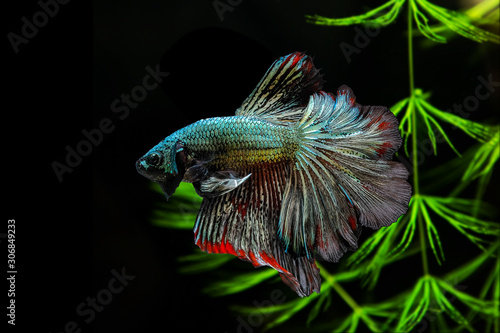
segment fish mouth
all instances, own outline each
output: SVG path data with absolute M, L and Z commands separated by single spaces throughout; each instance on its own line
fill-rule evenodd
M 164 171 L 148 164 L 146 161 L 146 157 L 141 157 L 140 159 L 136 161 L 136 169 L 139 174 L 150 180 L 154 182 L 160 183 L 166 181 L 168 178 Z
M 136 161 L 136 169 L 139 174 L 143 176 L 149 180 L 154 182 L 158 184 L 161 188 L 164 193 L 167 200 L 172 196 L 176 189 L 179 185 L 183 178 L 183 173 L 171 174 L 167 174 L 155 168 L 148 165 L 146 162 L 145 156 Z
M 146 174 L 148 166 L 145 161 L 145 158 L 143 157 L 136 161 L 136 169 L 138 173 L 146 177 Z

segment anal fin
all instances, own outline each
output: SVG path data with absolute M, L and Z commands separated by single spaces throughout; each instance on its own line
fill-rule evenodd
M 211 253 L 226 253 L 234 255 L 240 259 L 252 263 L 253 267 L 267 266 L 277 270 L 285 283 L 289 286 L 301 297 L 320 291 L 321 280 L 317 266 L 304 257 L 296 258 L 286 252 L 279 241 L 277 233 L 282 199 L 290 168 L 285 164 L 275 164 L 260 168 L 256 167 L 240 170 L 240 174 L 252 174 L 249 178 L 232 191 L 217 197 L 207 197 L 203 199 L 194 229 L 194 240 L 201 250 Z

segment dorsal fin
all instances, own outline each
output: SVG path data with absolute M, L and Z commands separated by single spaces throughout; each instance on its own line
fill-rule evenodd
M 275 61 L 269 69 L 251 94 L 236 111 L 236 116 L 254 116 L 278 123 L 283 122 L 296 121 L 301 118 L 303 109 L 312 94 L 321 90 L 323 82 L 322 76 L 317 69 L 313 66 L 312 58 L 303 53 L 298 52 L 294 52 Z

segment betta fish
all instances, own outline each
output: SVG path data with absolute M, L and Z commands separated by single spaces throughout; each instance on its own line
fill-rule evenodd
M 322 91 L 323 78 L 310 57 L 303 53 L 294 52 L 275 61 L 253 91 L 236 111 L 234 116 L 203 119 L 179 130 L 164 139 L 136 162 L 136 168 L 140 174 L 160 185 L 168 200 L 182 181 L 192 183 L 198 195 L 203 198 L 194 228 L 194 243 L 207 253 L 227 253 L 252 263 L 255 267 L 268 266 L 278 271 L 283 281 L 301 297 L 320 292 L 321 280 L 315 259 L 337 262 L 347 250 L 355 250 L 362 226 L 374 229 L 390 225 L 406 212 L 411 195 L 411 186 L 407 181 L 408 171 L 403 164 L 390 160 L 402 143 L 397 119 L 386 106 L 363 106 L 357 103 L 352 90 L 344 85 L 339 88 L 336 95 Z

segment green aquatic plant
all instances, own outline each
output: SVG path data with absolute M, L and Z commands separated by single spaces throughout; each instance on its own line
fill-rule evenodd
M 451 31 L 477 42 L 490 42 L 500 43 L 500 36 L 489 32 L 474 25 L 474 19 L 480 10 L 472 11 L 468 13 L 469 15 L 450 10 L 436 5 L 431 2 L 424 0 L 390 0 L 382 5 L 361 15 L 344 18 L 330 18 L 318 15 L 306 15 L 308 22 L 317 25 L 340 26 L 360 24 L 383 26 L 389 25 L 395 21 L 402 9 L 404 4 L 407 4 L 410 13 L 409 20 L 409 25 L 411 19 L 415 20 L 417 27 L 421 34 L 433 41 L 440 43 L 444 43 L 448 40 L 443 36 L 438 33 L 442 31 Z M 440 26 L 434 27 L 428 24 L 433 21 L 439 22 Z M 491 19 L 485 22 L 492 22 Z
M 267 319 L 262 327 L 269 330 L 292 321 L 301 314 L 305 321 L 299 324 L 323 331 L 346 332 L 364 331 L 379 332 L 439 331 L 454 332 L 470 331 L 499 332 L 500 265 L 498 259 L 500 244 L 499 223 L 495 221 L 496 209 L 485 202 L 484 197 L 500 155 L 498 118 L 489 124 L 476 122 L 432 105 L 430 93 L 416 87 L 414 82 L 414 39 L 422 36 L 433 42 L 444 43 L 456 35 L 478 42 L 500 42 L 498 35 L 478 27 L 494 24 L 499 12 L 498 1 L 485 1 L 462 13 L 443 8 L 425 0 L 391 0 L 363 14 L 345 18 L 329 18 L 317 15 L 306 15 L 307 22 L 318 25 L 339 26 L 359 24 L 385 26 L 393 23 L 406 7 L 408 50 L 409 95 L 394 104 L 391 110 L 399 117 L 404 146 L 400 158 L 408 158 L 414 192 L 408 211 L 398 222 L 372 233 L 357 250 L 337 265 L 318 265 L 323 281 L 321 293 L 302 298 L 294 298 L 282 303 L 259 307 L 259 312 Z M 157 226 L 179 229 L 192 229 L 201 200 L 189 184 L 182 183 L 169 203 L 159 203 L 153 214 L 152 221 Z M 245 292 L 258 285 L 272 287 L 279 278 L 278 271 L 262 268 L 254 271 L 227 275 L 207 284 L 203 291 L 214 298 Z M 179 258 L 182 273 L 196 274 L 219 270 L 233 262 L 235 257 L 227 254 L 207 255 L 197 250 L 195 254 L 187 255 Z M 456 157 L 429 170 L 421 170 L 426 157 L 420 154 L 419 145 L 424 143 L 431 147 L 431 155 L 438 155 L 438 145 L 444 142 L 454 153 Z M 380 276 L 409 261 L 416 267 L 410 274 L 401 273 L 401 288 L 380 289 Z M 450 237 L 471 248 L 469 257 L 458 263 L 447 263 L 453 253 L 448 252 L 447 241 Z M 467 136 L 477 143 L 467 150 L 456 144 L 453 137 Z M 235 305 L 231 308 L 239 314 L 253 314 L 256 310 L 255 306 Z M 481 284 L 477 285 L 477 271 L 482 273 Z M 448 194 L 438 193 L 443 188 L 451 188 Z M 476 278 L 474 288 L 468 282 Z

